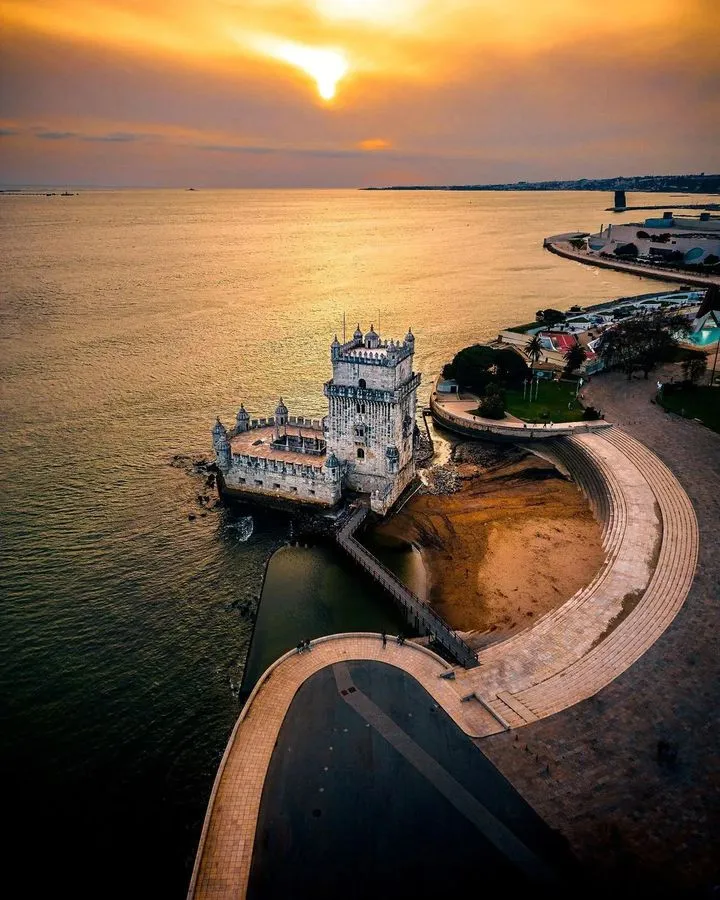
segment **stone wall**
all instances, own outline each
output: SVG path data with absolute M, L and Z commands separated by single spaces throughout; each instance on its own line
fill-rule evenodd
M 411 376 L 412 368 L 412 356 L 407 356 L 398 363 L 394 363 L 382 358 L 375 360 L 373 351 L 366 349 L 367 358 L 349 357 L 342 357 L 333 365 L 333 382 L 338 385 L 358 386 L 359 379 L 365 379 L 366 387 L 385 390 L 395 390 L 399 387 Z
M 309 465 L 301 465 L 285 462 L 248 457 L 241 458 L 234 454 L 231 468 L 224 475 L 224 480 L 228 488 L 245 492 L 331 506 L 337 503 L 341 496 L 341 486 L 339 481 L 334 481 L 326 468 Z

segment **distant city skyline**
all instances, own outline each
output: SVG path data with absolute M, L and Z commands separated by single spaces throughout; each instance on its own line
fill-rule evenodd
M 30 0 L 0 0 L 4 37 L 0 73 L 0 183 L 5 184 L 165 187 L 354 187 L 374 185 L 492 183 L 720 171 L 720 27 L 713 0 L 637 0 L 632 5 L 612 0 L 599 7 L 559 0 L 549 3 L 447 0 L 178 0 L 171 4 L 161 0 L 51 0 L 40 5 Z

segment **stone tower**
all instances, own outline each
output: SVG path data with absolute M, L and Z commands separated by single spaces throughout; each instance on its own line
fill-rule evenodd
M 352 489 L 370 493 L 372 508 L 385 513 L 415 475 L 413 454 L 417 388 L 421 377 L 412 370 L 415 340 L 410 330 L 402 342 L 383 341 L 372 325 L 365 336 L 358 326 L 351 341 L 342 345 L 335 339 L 331 345 L 332 379 L 325 384 L 324 390 L 329 406 L 326 427 L 328 451 L 334 453 L 343 467 L 345 484 Z

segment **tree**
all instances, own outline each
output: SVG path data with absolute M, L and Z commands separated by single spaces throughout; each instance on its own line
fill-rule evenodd
M 619 323 L 604 333 L 596 351 L 609 367 L 614 366 L 619 367 L 630 379 L 635 371 L 643 371 L 645 379 L 658 364 L 672 359 L 677 348 L 678 344 L 676 335 L 688 332 L 690 327 L 688 320 L 682 315 L 667 312 L 661 309 L 646 315 L 631 318 Z
M 660 309 L 638 320 L 641 333 L 640 338 L 639 368 L 644 374 L 644 379 L 648 378 L 649 372 L 656 368 L 660 363 L 672 361 L 678 346 L 677 335 L 686 335 L 690 330 L 690 323 L 684 315 L 670 312 Z
M 638 348 L 636 344 L 636 336 L 632 324 L 633 320 L 627 320 L 606 331 L 602 336 L 595 350 L 608 368 L 615 367 L 620 368 L 627 376 L 629 381 L 638 366 Z
M 549 308 L 544 310 L 543 310 L 542 320 L 546 325 L 552 326 L 564 322 L 566 317 L 564 313 L 556 309 Z
M 544 349 L 540 338 L 538 334 L 535 334 L 527 343 L 525 347 L 525 353 L 531 361 L 532 363 L 536 363 L 543 354 Z
M 565 370 L 565 374 L 569 376 L 573 372 L 581 367 L 587 358 L 587 350 L 577 342 L 565 352 L 564 357 L 566 363 Z
M 485 394 L 487 386 L 494 382 L 510 385 L 521 384 L 530 374 L 530 370 L 520 354 L 511 349 L 502 349 L 476 344 L 458 352 L 452 362 L 452 371 L 459 384 L 480 395 Z
M 505 396 L 503 391 L 495 384 L 490 384 L 487 389 L 486 396 L 481 399 L 478 409 L 481 415 L 486 418 L 496 419 L 500 419 L 504 418 L 505 412 Z
M 698 353 L 684 360 L 681 364 L 685 380 L 694 385 L 698 383 L 707 372 L 708 364 L 707 357 L 702 353 Z

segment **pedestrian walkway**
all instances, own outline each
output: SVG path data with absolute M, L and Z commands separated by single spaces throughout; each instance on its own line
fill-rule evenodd
M 439 394 L 434 388 L 430 398 L 430 410 L 435 422 L 448 429 L 463 435 L 481 439 L 500 440 L 516 442 L 526 442 L 547 441 L 563 436 L 569 437 L 580 433 L 594 433 L 609 428 L 611 424 L 603 420 L 557 423 L 531 424 L 509 415 L 500 421 L 481 417 L 472 412 L 478 408 L 478 398 Z
M 280 728 L 297 689 L 313 674 L 326 666 L 353 660 L 378 660 L 398 667 L 414 677 L 464 731 L 478 735 L 485 732 L 493 719 L 484 709 L 472 710 L 469 718 L 463 702 L 447 677 L 453 668 L 430 650 L 410 642 L 400 645 L 391 638 L 385 647 L 379 634 L 352 633 L 321 638 L 312 642 L 310 650 L 299 653 L 295 650 L 284 655 L 265 672 L 250 695 L 230 738 L 212 790 L 188 895 L 189 900 L 213 900 L 245 897 L 249 874 L 263 784 Z
M 385 590 L 396 603 L 405 616 L 415 632 L 425 635 L 430 635 L 433 643 L 441 647 L 462 666 L 469 668 L 477 665 L 476 654 L 456 631 L 426 602 L 422 600 L 407 587 L 398 577 L 385 566 L 353 536 L 365 520 L 369 512 L 366 506 L 360 506 L 353 513 L 337 534 L 337 542 L 353 560 Z

